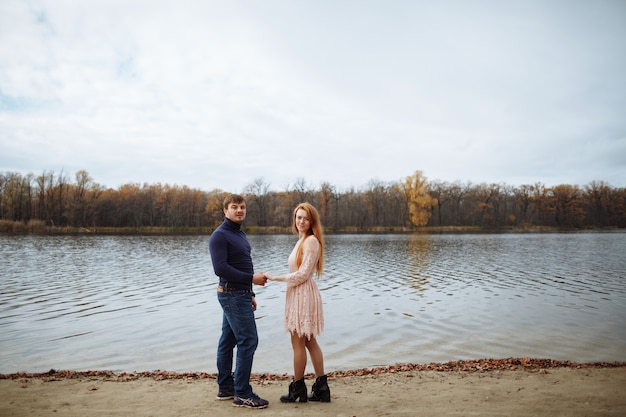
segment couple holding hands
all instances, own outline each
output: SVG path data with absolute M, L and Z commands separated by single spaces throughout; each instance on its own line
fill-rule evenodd
M 241 195 L 229 195 L 224 201 L 224 221 L 213 233 L 209 240 L 209 248 L 215 274 L 219 277 L 218 300 L 223 310 L 222 330 L 217 353 L 218 385 L 218 399 L 223 400 L 233 399 L 233 405 L 250 408 L 266 408 L 269 403 L 254 393 L 249 383 L 254 353 L 258 344 L 258 337 L 254 315 L 256 300 L 252 285 L 265 285 L 267 279 L 286 283 L 285 330 L 290 333 L 293 352 L 294 380 L 290 383 L 288 393 L 280 398 L 281 402 L 310 401 L 330 402 L 330 392 L 324 370 L 323 353 L 315 338 L 323 331 L 324 323 L 321 294 L 312 275 L 320 276 L 323 269 L 324 255 L 323 229 L 317 210 L 310 203 L 301 203 L 293 211 L 293 231 L 299 238 L 288 259 L 289 273 L 281 275 L 269 273 L 254 272 L 251 256 L 251 247 L 241 226 L 246 216 L 246 201 Z M 304 378 L 307 360 L 307 349 L 311 358 L 316 378 L 309 396 Z M 234 375 L 232 371 L 235 347 L 237 347 L 236 362 Z

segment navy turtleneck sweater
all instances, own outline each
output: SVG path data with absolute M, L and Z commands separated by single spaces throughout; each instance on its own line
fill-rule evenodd
M 252 286 L 252 279 L 254 271 L 251 256 L 251 247 L 244 232 L 241 229 L 241 225 L 227 218 L 225 218 L 223 223 L 211 234 L 209 241 L 209 248 L 214 271 L 219 278 L 219 284 L 223 286 L 227 284 L 227 289 L 246 289 L 251 290 Z

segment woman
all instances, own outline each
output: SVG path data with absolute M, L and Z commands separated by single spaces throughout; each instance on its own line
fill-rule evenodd
M 266 277 L 271 280 L 286 282 L 285 329 L 290 333 L 293 350 L 294 380 L 290 383 L 288 394 L 280 397 L 281 402 L 307 402 L 307 390 L 304 379 L 308 351 L 313 364 L 316 378 L 308 400 L 313 401 L 330 402 L 330 392 L 324 370 L 323 353 L 315 337 L 322 332 L 324 326 L 321 295 L 313 276 L 315 272 L 318 277 L 322 274 L 324 257 L 323 229 L 317 210 L 310 203 L 301 203 L 293 211 L 293 230 L 300 237 L 288 259 L 289 273 L 285 275 L 274 275 L 266 272 Z

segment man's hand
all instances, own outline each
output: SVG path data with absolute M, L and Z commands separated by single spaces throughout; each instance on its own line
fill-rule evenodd
M 257 304 L 256 299 L 253 295 L 252 300 L 252 305 L 253 311 L 256 311 L 257 307 Z
M 267 276 L 266 278 L 265 273 L 262 273 L 258 272 L 260 273 L 255 273 L 253 276 L 252 283 L 256 285 L 264 286 L 265 285 L 267 281 Z

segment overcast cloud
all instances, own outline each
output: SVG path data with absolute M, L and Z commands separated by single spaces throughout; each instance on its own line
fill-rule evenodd
M 340 189 L 365 187 L 370 181 L 395 182 L 420 170 L 431 180 L 508 184 L 585 185 L 597 179 L 618 187 L 626 187 L 626 2 L 622 0 L 415 1 L 134 0 L 0 0 L 0 171 L 41 174 L 45 170 L 70 175 L 83 168 L 100 184 L 114 188 L 127 183 L 163 183 L 239 192 L 259 176 L 278 191 L 301 179 L 315 188 L 325 180 Z

